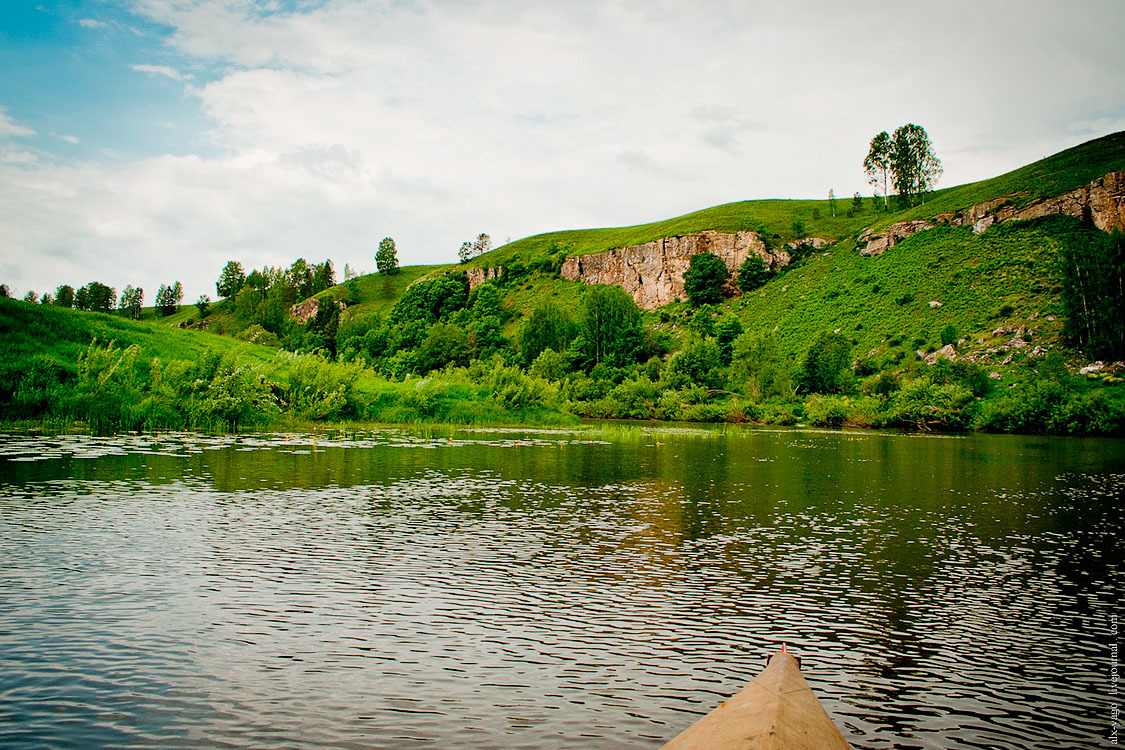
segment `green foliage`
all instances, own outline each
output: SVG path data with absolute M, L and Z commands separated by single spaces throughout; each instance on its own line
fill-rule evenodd
M 603 363 L 616 367 L 624 366 L 635 362 L 642 352 L 645 339 L 642 315 L 633 298 L 619 287 L 596 285 L 589 288 L 584 296 L 578 336 L 572 344 L 580 358 L 590 367 Z
M 897 128 L 892 137 L 892 147 L 890 168 L 895 189 L 900 199 L 910 206 L 917 199 L 924 203 L 926 193 L 932 190 L 942 172 L 941 162 L 935 155 L 928 135 L 922 127 L 911 123 Z
M 543 351 L 550 350 L 563 353 L 576 334 L 577 326 L 565 310 L 550 301 L 532 311 L 520 327 L 518 337 L 521 356 L 526 367 L 538 359 Z
M 531 376 L 552 381 L 561 380 L 567 371 L 567 359 L 564 354 L 549 348 L 545 348 L 530 365 L 528 372 Z
M 75 291 L 70 285 L 62 284 L 56 289 L 55 298 L 55 304 L 60 307 L 67 308 L 73 308 L 75 299 Z
M 854 389 L 854 374 L 851 368 L 851 342 L 843 335 L 822 333 L 808 351 L 805 357 L 799 381 L 802 389 L 807 392 L 824 394 L 847 393 Z
M 876 186 L 881 176 L 884 209 L 887 207 L 888 186 L 888 177 L 891 166 L 893 147 L 891 137 L 885 130 L 873 137 L 869 147 L 869 152 L 864 161 L 863 166 L 870 184 Z M 877 191 L 872 197 L 873 206 L 877 206 L 875 202 L 877 197 Z
M 155 305 L 158 309 L 161 315 L 166 317 L 176 313 L 183 296 L 183 291 L 181 281 L 177 281 L 170 286 L 161 285 L 158 290 L 155 300 Z
M 443 323 L 435 323 L 429 330 L 418 350 L 417 359 L 418 370 L 423 373 L 450 365 L 461 366 L 468 366 L 470 349 L 468 335 L 463 327 Z
M 94 281 L 78 289 L 74 296 L 74 307 L 80 310 L 108 313 L 114 306 L 116 299 L 116 290 L 101 283 Z
M 1062 298 L 1066 319 L 1066 334 L 1085 352 L 1093 358 L 1110 360 L 1125 359 L 1125 234 L 1116 231 L 1109 235 L 1100 232 L 1087 234 L 1080 238 L 1071 236 L 1061 246 L 1058 258 L 1062 279 Z
M 742 324 L 737 317 L 728 314 L 722 317 L 714 328 L 714 333 L 719 350 L 721 365 L 726 366 L 731 364 L 733 353 L 733 343 L 744 331 Z
M 691 257 L 689 267 L 684 273 L 684 290 L 692 305 L 713 304 L 721 302 L 723 298 L 723 289 L 730 276 L 729 270 L 724 262 L 717 256 L 711 253 L 700 253 Z
M 697 310 L 693 314 L 688 324 L 688 329 L 697 335 L 706 337 L 715 335 L 714 309 L 709 305 L 703 305 Z
M 973 392 L 960 383 L 935 384 L 929 377 L 922 377 L 906 382 L 893 398 L 893 421 L 899 425 L 922 429 L 963 429 L 972 422 L 974 415 L 973 410 L 966 407 L 974 404 Z
M 713 338 L 693 337 L 684 348 L 671 356 L 664 371 L 662 381 L 669 388 L 680 388 L 693 385 L 700 385 L 710 388 L 719 388 L 722 379 L 720 371 L 721 361 L 719 346 Z
M 140 288 L 135 288 L 128 284 L 120 296 L 119 307 L 122 312 L 129 317 L 135 320 L 140 319 L 143 305 L 143 290 Z
M 432 279 L 419 281 L 410 286 L 390 311 L 391 322 L 420 321 L 426 323 L 436 322 L 465 307 L 469 292 L 469 283 L 466 274 L 460 272 L 444 274 Z
M 399 266 L 394 238 L 386 237 L 380 241 L 375 257 L 377 272 L 381 274 L 393 275 L 399 273 Z
M 211 302 L 209 296 L 204 294 L 199 297 L 195 303 L 195 306 L 201 320 L 206 317 L 209 311 Z
M 773 273 L 760 256 L 755 254 L 747 257 L 740 266 L 737 273 L 737 284 L 743 295 L 753 291 L 764 285 L 771 277 Z
M 944 327 L 940 333 L 940 340 L 943 347 L 956 343 L 958 336 L 957 329 L 951 324 Z
M 790 398 L 794 392 L 792 379 L 781 357 L 775 337 L 771 333 L 762 334 L 749 332 L 741 335 L 734 342 L 732 350 L 731 376 L 736 385 L 742 392 L 756 401 L 772 398 Z
M 281 401 L 297 415 L 305 418 L 319 420 L 338 419 L 358 416 L 359 411 L 355 385 L 363 371 L 362 366 L 356 363 L 333 362 L 321 354 L 295 354 L 284 352 L 277 355 L 288 377 L 281 387 Z
M 216 290 L 219 297 L 225 299 L 231 298 L 238 294 L 246 282 L 246 278 L 243 267 L 238 261 L 230 260 L 224 267 L 216 284 Z

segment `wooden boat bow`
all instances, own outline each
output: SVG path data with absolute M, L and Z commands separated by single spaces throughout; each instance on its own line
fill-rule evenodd
M 798 660 L 784 648 L 771 656 L 766 668 L 748 685 L 666 744 L 663 750 L 850 750 L 850 746 L 818 700 L 801 674 Z

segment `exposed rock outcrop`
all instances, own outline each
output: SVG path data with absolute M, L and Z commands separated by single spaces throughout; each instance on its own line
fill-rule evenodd
M 771 250 L 757 234 L 749 231 L 730 233 L 708 230 L 702 232 L 663 238 L 648 243 L 613 249 L 598 253 L 567 258 L 560 269 L 560 275 L 569 280 L 578 280 L 593 284 L 618 285 L 630 294 L 640 307 L 651 310 L 678 299 L 685 299 L 683 274 L 689 267 L 691 256 L 706 252 L 717 255 L 733 273 L 749 255 L 758 255 L 772 269 L 789 264 L 790 254 L 785 250 Z
M 1028 220 L 1050 215 L 1066 215 L 1081 219 L 1088 219 L 1102 231 L 1125 230 L 1125 172 L 1118 171 L 1109 173 L 1083 187 L 1065 194 L 1049 198 L 1037 199 L 1019 205 L 1019 199 L 1026 194 L 1017 193 L 981 203 L 963 211 L 939 214 L 933 221 L 950 226 L 972 226 L 974 234 L 980 234 L 997 222 Z M 878 234 L 869 230 L 859 237 L 860 253 L 868 256 L 880 254 L 907 237 L 935 226 L 933 222 L 922 219 L 894 223 Z
M 317 314 L 319 310 L 320 298 L 316 297 L 311 297 L 292 306 L 290 312 L 290 317 L 297 322 L 301 324 L 305 324 Z M 340 310 L 346 309 L 347 304 L 342 300 L 335 303 Z
M 810 246 L 816 250 L 820 250 L 830 244 L 829 240 L 818 237 L 805 237 L 786 243 L 786 247 L 792 250 L 797 248 L 802 245 Z
M 879 233 L 875 233 L 869 230 L 859 237 L 859 244 L 863 245 L 860 251 L 861 255 L 871 256 L 880 254 L 899 242 L 921 231 L 931 229 L 935 226 L 929 221 L 921 219 L 893 223 Z
M 470 290 L 483 283 L 493 280 L 497 280 L 501 278 L 504 271 L 503 267 L 498 266 L 496 267 L 474 268 L 467 268 L 465 272 L 469 282 L 469 286 Z

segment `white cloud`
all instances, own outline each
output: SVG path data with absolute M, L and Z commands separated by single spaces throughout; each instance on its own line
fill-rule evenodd
M 234 257 L 249 266 L 290 262 L 298 256 L 368 268 L 379 237 L 395 236 L 403 263 L 452 262 L 460 243 L 485 230 L 497 238 L 572 227 L 635 224 L 745 198 L 845 196 L 868 189 L 860 165 L 872 134 L 910 121 L 925 125 L 946 168 L 943 186 L 991 176 L 1112 129 L 1125 120 L 1125 55 L 1111 31 L 1125 14 L 1118 0 L 1090 0 L 1087 14 L 1076 14 L 1054 3 L 1023 3 L 1017 15 L 1006 6 L 967 2 L 897 8 L 836 3 L 648 2 L 473 2 L 324 0 L 299 11 L 263 12 L 246 0 L 138 0 L 148 19 L 172 29 L 167 41 L 176 66 L 134 64 L 132 70 L 181 82 L 193 79 L 181 70 L 217 70 L 215 78 L 186 88 L 213 125 L 206 138 L 218 156 L 168 156 L 76 166 L 9 164 L 0 176 L 0 245 L 26 255 L 21 271 L 35 288 L 102 277 L 107 284 L 152 287 L 180 277 L 190 298 L 208 292 L 225 261 Z M 31 135 L 0 113 L 0 135 Z M 1107 21 L 1092 30 L 1086 19 L 1095 13 Z
M 77 136 L 66 134 L 62 134 L 52 133 L 56 138 L 69 144 L 74 145 L 78 144 L 80 140 Z
M 3 108 L 0 108 L 0 139 L 11 137 L 23 137 L 35 135 L 35 131 L 29 128 L 20 125 L 13 121 L 6 113 Z
M 79 25 L 85 28 L 92 29 L 98 29 L 107 27 L 109 24 L 93 19 L 85 18 L 78 21 Z
M 166 77 L 176 81 L 184 81 L 193 79 L 192 74 L 184 74 L 169 66 L 144 64 L 131 64 L 129 68 L 137 72 Z
M 34 164 L 38 162 L 38 157 L 33 153 L 26 151 L 7 151 L 0 154 L 0 161 L 12 164 Z

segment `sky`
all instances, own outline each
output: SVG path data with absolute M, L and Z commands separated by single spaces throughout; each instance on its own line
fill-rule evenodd
M 551 230 L 641 224 L 732 201 L 765 198 L 816 198 L 871 193 L 861 165 L 873 135 L 912 121 L 926 128 L 945 169 L 939 188 L 988 178 L 1093 138 L 1125 129 L 1125 3 L 1120 0 L 975 0 L 962 2 L 771 0 L 5 0 L 0 3 L 0 279 L 17 296 L 96 280 L 114 287 L 141 286 L 150 306 L 160 284 L 184 283 L 185 303 L 210 295 L 224 263 L 237 259 L 247 270 L 304 259 L 371 272 L 379 239 L 393 236 L 402 265 L 455 262 L 460 243 L 487 232 L 496 244 Z

